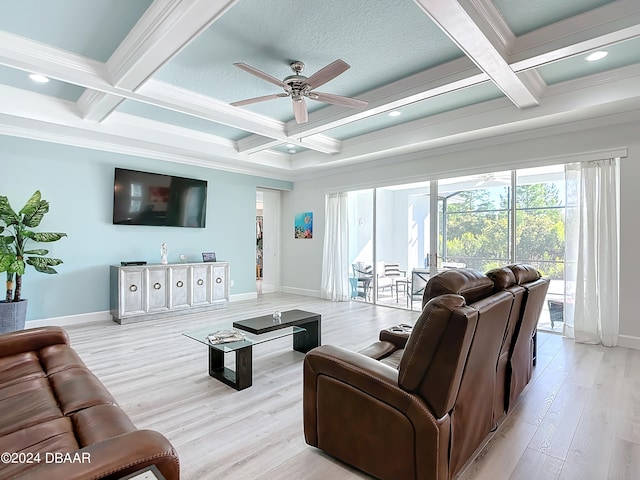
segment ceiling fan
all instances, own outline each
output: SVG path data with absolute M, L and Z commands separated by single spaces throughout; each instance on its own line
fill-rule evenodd
M 304 63 L 298 61 L 292 62 L 290 66 L 294 74 L 280 80 L 245 63 L 234 63 L 235 66 L 253 75 L 283 88 L 285 92 L 252 98 L 231 103 L 232 106 L 241 106 L 283 97 L 292 97 L 294 115 L 297 123 L 305 123 L 309 120 L 305 97 L 317 101 L 352 108 L 363 108 L 367 106 L 368 102 L 353 98 L 314 91 L 318 88 L 344 72 L 350 67 L 347 63 L 341 60 L 336 60 L 319 70 L 308 78 L 300 74 L 304 68 Z

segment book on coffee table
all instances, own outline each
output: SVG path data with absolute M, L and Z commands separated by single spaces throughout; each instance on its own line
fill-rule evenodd
M 235 330 L 220 330 L 207 335 L 207 339 L 210 343 L 214 344 L 227 343 L 232 342 L 241 341 L 245 339 L 245 334 L 239 331 Z

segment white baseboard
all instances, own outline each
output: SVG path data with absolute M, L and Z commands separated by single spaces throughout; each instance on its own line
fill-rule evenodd
M 316 290 L 304 289 L 292 287 L 282 287 L 282 292 L 293 294 L 319 298 L 321 297 L 320 291 Z
M 249 292 L 247 293 L 246 293 L 230 295 L 229 301 L 231 302 L 247 300 L 255 299 L 258 297 L 257 292 Z
M 96 312 L 48 318 L 35 320 L 28 320 L 25 325 L 25 328 L 32 328 L 46 326 L 66 326 L 91 323 L 100 322 L 112 322 L 113 320 L 109 311 L 103 311 L 101 312 Z M 251 292 L 247 293 L 230 295 L 230 301 L 238 301 L 256 299 L 257 297 L 257 292 Z
M 617 345 L 621 347 L 629 348 L 634 349 L 640 349 L 640 337 L 631 336 L 627 335 L 618 335 L 618 341 Z
M 109 311 L 103 311 L 101 312 L 96 312 L 56 317 L 34 320 L 28 320 L 25 325 L 25 328 L 30 328 L 46 326 L 65 326 L 74 325 L 107 321 L 112 323 L 112 318 Z

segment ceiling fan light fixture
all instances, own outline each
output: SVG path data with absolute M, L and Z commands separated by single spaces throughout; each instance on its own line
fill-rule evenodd
M 596 61 L 602 59 L 608 55 L 608 51 L 597 51 L 590 54 L 585 58 L 586 60 L 591 62 Z
M 281 97 L 291 97 L 293 104 L 294 116 L 297 123 L 306 123 L 308 119 L 308 111 L 304 98 L 306 97 L 312 100 L 352 108 L 365 108 L 369 103 L 362 100 L 326 93 L 313 91 L 347 70 L 350 66 L 342 60 L 337 60 L 322 68 L 308 78 L 299 74 L 304 68 L 304 63 L 297 61 L 291 63 L 290 67 L 294 73 L 281 81 L 276 78 L 249 65 L 242 63 L 234 63 L 235 66 L 249 73 L 284 89 L 285 93 L 267 95 L 233 102 L 229 105 L 238 107 Z

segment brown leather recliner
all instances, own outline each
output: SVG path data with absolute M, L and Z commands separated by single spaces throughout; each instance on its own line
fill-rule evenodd
M 304 365 L 304 425 L 306 442 L 381 479 L 449 479 L 458 471 L 494 426 L 493 411 L 497 361 L 514 297 L 508 292 L 494 292 L 494 284 L 487 276 L 469 269 L 449 270 L 431 279 L 425 295 L 438 295 L 426 304 L 403 350 L 402 335 L 381 334 L 384 340 L 364 351 L 378 358 L 373 358 L 332 346 L 322 346 L 308 353 Z M 399 356 L 400 360 L 397 370 L 392 365 Z

